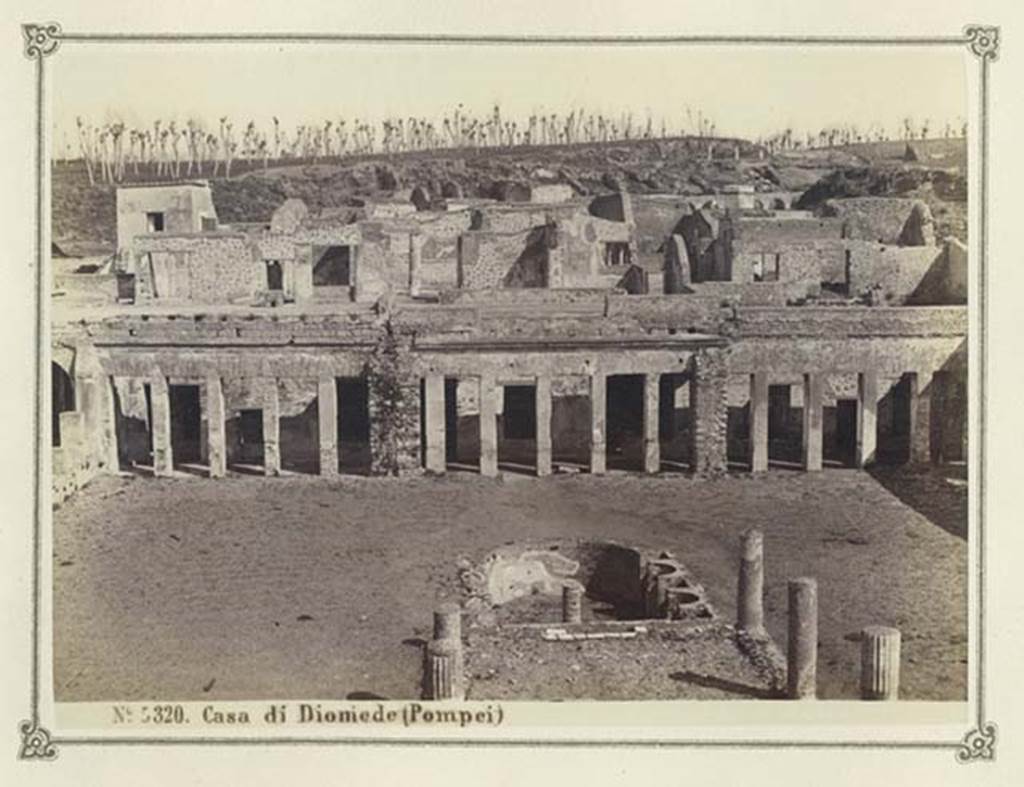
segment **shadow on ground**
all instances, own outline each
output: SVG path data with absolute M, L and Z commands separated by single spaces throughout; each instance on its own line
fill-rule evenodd
M 869 469 L 870 475 L 890 493 L 947 532 L 966 541 L 968 516 L 967 469 L 966 464 L 947 464 L 922 466 L 895 466 L 877 465 Z

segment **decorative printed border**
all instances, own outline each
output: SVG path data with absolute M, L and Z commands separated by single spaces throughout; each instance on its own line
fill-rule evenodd
M 1000 39 L 998 26 L 967 25 L 961 35 L 932 37 L 780 36 L 580 36 L 246 33 L 173 34 L 163 33 L 65 33 L 58 22 L 22 24 L 25 57 L 35 61 L 36 95 L 35 218 L 36 264 L 34 341 L 36 349 L 33 519 L 31 718 L 20 723 L 19 760 L 54 761 L 58 755 L 57 746 L 94 745 L 373 745 L 466 746 L 642 747 L 856 749 L 953 749 L 957 763 L 994 760 L 998 726 L 986 720 L 985 646 L 986 642 L 986 554 L 985 547 L 988 350 L 988 268 L 988 96 L 989 64 L 997 59 Z M 601 740 L 387 739 L 334 738 L 129 738 L 55 738 L 39 722 L 40 677 L 41 531 L 44 497 L 41 487 L 43 454 L 40 441 L 45 370 L 43 365 L 44 305 L 47 290 L 44 275 L 45 231 L 44 184 L 48 169 L 44 122 L 46 77 L 45 60 L 64 44 L 285 43 L 329 44 L 333 43 L 543 45 L 662 45 L 961 46 L 966 45 L 980 63 L 979 121 L 979 246 L 977 304 L 979 319 L 978 453 L 978 488 L 975 501 L 976 525 L 972 533 L 977 556 L 977 692 L 973 726 L 960 741 L 943 741 L 685 740 L 667 739 Z

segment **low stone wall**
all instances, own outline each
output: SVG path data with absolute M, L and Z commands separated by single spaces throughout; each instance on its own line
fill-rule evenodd
M 70 298 L 80 302 L 85 301 L 104 303 L 116 303 L 118 296 L 117 274 L 65 274 L 53 276 L 53 296 Z
M 52 504 L 59 505 L 79 489 L 83 487 L 100 472 L 100 466 L 93 456 L 90 444 L 90 436 L 86 433 L 85 418 L 83 413 L 76 411 L 65 411 L 60 414 L 60 424 L 61 446 L 52 448 Z
M 515 290 L 504 289 L 488 290 L 446 290 L 439 293 L 439 299 L 442 304 L 470 305 L 482 308 L 489 306 L 513 306 L 519 309 L 527 309 L 533 306 L 547 306 L 580 305 L 593 306 L 603 312 L 607 298 L 626 295 L 624 291 L 616 289 L 612 290 L 595 288 L 591 289 L 563 289 L 530 288 Z
M 814 337 L 828 339 L 875 336 L 914 337 L 945 336 L 966 336 L 968 320 L 967 310 L 965 306 L 907 307 L 824 306 L 805 306 L 795 308 L 746 307 L 739 310 L 739 337 L 765 336 L 784 337 Z
M 783 307 L 790 303 L 818 294 L 821 288 L 813 283 L 784 281 L 786 282 L 766 282 L 750 283 L 728 282 L 705 282 L 692 284 L 688 287 L 697 295 L 713 298 L 736 300 L 740 305 L 769 306 Z

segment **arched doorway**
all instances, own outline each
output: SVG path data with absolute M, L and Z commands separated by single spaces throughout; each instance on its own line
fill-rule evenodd
M 51 446 L 60 446 L 60 413 L 75 410 L 75 403 L 74 384 L 70 375 L 57 363 L 51 361 L 51 386 L 52 433 Z

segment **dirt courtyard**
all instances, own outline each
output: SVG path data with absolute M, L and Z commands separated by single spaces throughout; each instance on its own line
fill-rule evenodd
M 670 550 L 694 573 L 725 620 L 733 620 L 740 533 L 754 525 L 765 531 L 766 611 L 770 634 L 786 646 L 786 581 L 808 575 L 819 579 L 819 697 L 855 699 L 858 695 L 859 645 L 849 637 L 868 624 L 894 625 L 903 633 L 902 699 L 963 700 L 966 695 L 967 657 L 966 570 L 966 495 L 944 467 L 917 473 L 901 469 L 878 474 L 836 469 L 814 474 L 781 471 L 707 481 L 672 475 L 649 477 L 622 474 L 486 478 L 466 473 L 403 479 L 289 477 L 171 478 L 103 477 L 54 511 L 55 694 L 58 701 L 419 697 L 422 637 L 428 636 L 435 603 L 458 598 L 456 559 L 463 555 L 476 562 L 502 543 L 560 538 L 600 539 Z

